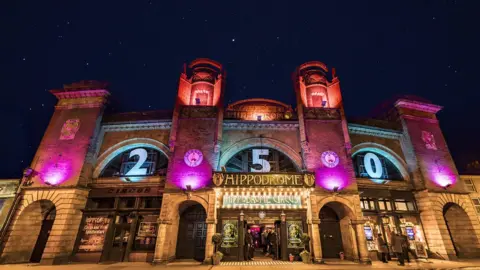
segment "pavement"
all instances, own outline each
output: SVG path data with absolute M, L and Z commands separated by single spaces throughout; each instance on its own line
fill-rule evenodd
M 0 270 L 21 270 L 25 269 L 32 270 L 61 270 L 65 269 L 74 270 L 149 270 L 163 269 L 178 270 L 258 270 L 262 269 L 273 270 L 305 270 L 328 269 L 343 269 L 347 270 L 362 269 L 462 269 L 466 270 L 475 269 L 480 269 L 480 259 L 476 260 L 448 261 L 436 260 L 431 259 L 427 262 L 417 262 L 408 264 L 405 266 L 398 266 L 396 262 L 390 262 L 387 264 L 380 262 L 373 262 L 372 265 L 364 265 L 347 262 L 336 261 L 326 262 L 326 264 L 310 264 L 282 262 L 282 264 L 272 265 L 222 265 L 218 266 L 206 265 L 201 265 L 197 263 L 188 262 L 172 263 L 165 265 L 160 265 L 154 266 L 147 263 L 137 263 L 133 262 L 127 263 L 101 264 L 74 264 L 49 266 L 34 264 L 22 264 L 0 265 Z

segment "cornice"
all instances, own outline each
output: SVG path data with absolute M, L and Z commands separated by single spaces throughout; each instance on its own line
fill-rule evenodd
M 394 105 L 396 107 L 411 109 L 430 113 L 434 113 L 434 114 L 441 110 L 443 107 L 438 105 L 432 104 L 417 101 L 402 99 L 397 100 Z
M 348 129 L 350 134 L 355 134 L 372 136 L 385 138 L 392 139 L 400 139 L 402 135 L 402 132 L 398 131 L 385 129 L 374 127 L 356 124 L 348 124 Z
M 56 90 L 52 90 L 51 93 L 57 97 L 59 99 L 73 99 L 77 98 L 98 97 L 105 97 L 109 95 L 110 94 L 107 90 L 101 89 L 97 89 L 99 90 L 92 90 L 74 91 Z
M 271 121 L 273 122 L 249 121 L 237 121 L 233 122 L 229 121 L 223 122 L 223 128 L 226 130 L 295 130 L 299 128 L 298 122 L 277 122 Z
M 153 130 L 170 129 L 172 124 L 171 121 L 139 121 L 137 122 L 124 122 L 110 123 L 106 123 L 102 125 L 102 132 L 114 132 L 124 131 L 147 130 Z

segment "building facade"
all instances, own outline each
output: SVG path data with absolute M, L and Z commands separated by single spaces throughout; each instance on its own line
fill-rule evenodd
M 109 93 L 104 84 L 89 81 L 65 85 L 63 89 L 50 91 L 58 98 L 57 106 L 30 168 L 25 171 L 19 201 L 2 241 L 0 261 L 4 263 L 20 262 L 63 263 L 70 261 L 142 261 L 164 263 L 177 259 L 193 259 L 209 263 L 215 248 L 211 240 L 214 233 L 221 233 L 223 238 L 220 248 L 225 260 L 244 260 L 244 235 L 249 228 L 253 234 L 256 247 L 261 249 L 261 233 L 269 227 L 279 235 L 279 257 L 284 260 L 305 248 L 310 250 L 315 262 L 344 255 L 346 259 L 366 263 L 377 259 L 377 238 L 380 233 L 388 243 L 393 232 L 401 232 L 408 237 L 410 246 L 420 258 L 432 257 L 448 259 L 480 256 L 480 228 L 473 204 L 452 160 L 436 116 L 441 107 L 428 102 L 405 98 L 397 100 L 376 119 L 346 121 L 338 77 L 321 62 L 308 62 L 298 67 L 293 74 L 296 102 L 294 106 L 263 98 L 243 100 L 224 105 L 226 74 L 219 63 L 206 59 L 196 59 L 180 75 L 174 111 L 157 111 L 103 115 Z M 306 247 L 301 240 L 303 232 L 312 238 Z
M 2 233 L 5 223 L 9 215 L 9 212 L 15 201 L 15 197 L 18 187 L 19 183 L 19 179 L 0 179 L 0 234 Z

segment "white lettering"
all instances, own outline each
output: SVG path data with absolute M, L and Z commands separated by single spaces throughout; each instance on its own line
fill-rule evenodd
M 364 157 L 364 163 L 365 169 L 368 175 L 373 178 L 381 178 L 383 173 L 383 170 L 380 159 L 379 160 L 378 156 L 372 153 L 367 153 Z M 375 167 L 375 171 L 372 167 L 372 165 L 371 161 L 373 160 Z

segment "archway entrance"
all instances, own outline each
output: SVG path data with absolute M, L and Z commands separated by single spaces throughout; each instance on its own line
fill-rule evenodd
M 320 212 L 320 219 L 321 221 L 320 226 L 321 244 L 324 258 L 338 258 L 341 251 L 343 251 L 343 245 L 341 235 L 340 225 L 338 216 L 332 208 L 328 206 L 324 206 Z
M 31 256 L 30 261 L 36 263 L 40 262 L 47 242 L 56 216 L 56 209 L 53 204 L 43 215 L 44 216 L 41 225 L 40 231 L 36 242 Z
M 195 202 L 189 201 L 181 204 L 179 208 L 180 218 L 176 251 L 176 259 L 194 259 L 198 261 L 203 261 L 205 258 L 205 250 L 207 229 L 206 218 L 206 212 L 202 205 Z
M 464 258 L 475 257 L 478 253 L 478 240 L 476 236 L 476 233 L 466 212 L 458 205 L 454 203 L 447 203 L 443 209 L 443 214 L 449 235 L 455 250 L 456 256 L 459 258 Z
M 351 218 L 353 214 L 349 208 L 340 202 L 329 202 L 322 207 L 319 214 L 320 222 L 319 226 L 322 251 L 322 255 L 324 259 L 333 258 L 340 258 L 339 252 L 344 252 L 345 258 L 348 259 L 356 259 L 359 255 L 355 256 L 356 246 L 353 229 L 350 223 Z

